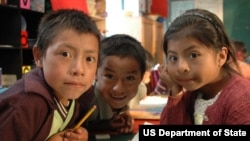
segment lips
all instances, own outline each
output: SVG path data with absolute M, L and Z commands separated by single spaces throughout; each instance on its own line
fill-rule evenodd
M 85 86 L 83 83 L 75 82 L 65 82 L 65 84 L 70 85 L 82 87 Z
M 126 98 L 126 96 L 116 95 L 110 95 L 110 97 L 114 98 L 112 99 L 122 100 Z
M 178 80 L 179 82 L 186 83 L 191 81 L 191 79 L 186 79 L 188 80 Z
M 183 79 L 176 79 L 176 82 L 180 84 L 181 85 L 186 85 L 191 83 L 192 81 L 193 83 L 193 79 L 185 79 L 181 78 Z

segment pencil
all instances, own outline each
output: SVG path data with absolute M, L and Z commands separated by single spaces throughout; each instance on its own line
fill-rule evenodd
M 84 116 L 73 129 L 74 130 L 80 127 L 87 118 L 93 113 L 96 108 L 96 105 L 94 105 Z

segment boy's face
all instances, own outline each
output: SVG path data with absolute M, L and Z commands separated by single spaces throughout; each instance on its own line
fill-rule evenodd
M 137 94 L 138 88 L 139 83 L 140 85 L 141 79 L 141 72 L 139 63 L 133 58 L 129 57 L 123 57 L 123 58 L 116 56 L 109 56 L 102 60 L 102 65 L 98 68 L 97 75 L 98 88 L 99 92 L 110 106 L 114 109 L 118 109 L 123 107 L 128 104 L 128 102 Z
M 79 33 L 69 29 L 63 31 L 59 34 L 54 39 L 47 49 L 46 54 L 42 57 L 40 61 L 36 61 L 38 67 L 42 67 L 44 72 L 44 76 L 47 83 L 51 86 L 55 93 L 57 97 L 61 102 L 66 101 L 69 99 L 76 99 L 88 89 L 90 88 L 94 79 L 97 67 L 98 55 L 99 47 L 98 40 L 93 34 Z

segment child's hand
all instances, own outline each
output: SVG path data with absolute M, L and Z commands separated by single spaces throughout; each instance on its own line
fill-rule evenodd
M 73 131 L 74 130 L 68 129 L 62 132 L 56 134 L 49 138 L 48 141 L 88 141 L 88 133 L 86 129 L 82 127 L 79 127 L 79 128 Z
M 65 137 L 64 141 L 87 141 L 88 139 L 88 131 L 84 128 L 82 127 L 80 127 L 75 130 L 74 131 L 70 129 L 65 131 Z
M 163 64 L 161 65 L 160 65 L 158 69 L 159 73 L 159 78 L 163 81 L 169 85 L 167 86 L 172 86 L 170 85 L 174 83 L 170 77 L 167 70 L 167 64 Z
M 134 126 L 134 120 L 131 115 L 125 112 L 125 113 L 120 114 L 120 115 L 125 121 L 125 122 L 124 126 L 119 129 L 119 132 L 122 133 L 129 133 L 133 132 Z
M 181 86 L 177 83 L 172 80 L 171 77 L 168 72 L 168 68 L 167 64 L 163 64 L 158 68 L 159 72 L 159 78 L 166 83 L 171 90 L 171 96 L 174 96 L 179 94 L 183 91 L 183 87 Z
M 133 130 L 134 124 L 134 120 L 129 114 L 125 112 L 126 113 L 118 114 L 114 115 L 111 119 L 111 124 L 112 128 L 116 129 L 116 131 L 118 131 L 120 133 L 131 133 Z

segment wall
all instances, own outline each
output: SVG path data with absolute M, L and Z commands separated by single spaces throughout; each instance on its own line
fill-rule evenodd
M 110 36 L 116 34 L 128 34 L 132 36 L 141 42 L 142 40 L 141 34 L 142 30 L 141 23 L 142 20 L 140 16 L 139 15 L 139 1 L 137 0 L 106 0 L 106 7 L 108 15 L 106 19 L 106 25 L 107 31 L 106 36 Z
M 250 14 L 249 16 L 250 8 L 250 1 L 248 0 L 224 0 L 223 7 L 224 5 L 224 22 L 225 28 L 230 38 L 239 40 L 244 41 L 248 49 L 248 52 L 250 52 Z

